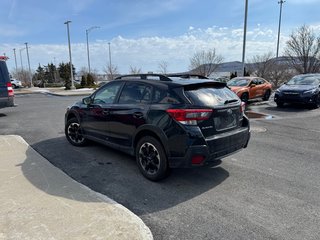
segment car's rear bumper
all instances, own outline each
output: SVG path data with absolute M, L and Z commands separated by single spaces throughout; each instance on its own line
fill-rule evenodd
M 226 133 L 220 134 L 206 140 L 206 145 L 190 146 L 186 152 L 185 156 L 181 157 L 169 157 L 169 166 L 172 168 L 185 168 L 198 166 L 202 166 L 213 161 L 219 160 L 240 150 L 247 147 L 250 137 L 250 130 L 248 126 Z M 197 156 L 203 156 L 203 161 L 197 164 L 193 164 L 192 159 Z
M 6 97 L 5 99 L 1 98 L 0 101 L 0 108 L 10 107 L 14 107 L 15 106 L 14 103 L 14 97 Z

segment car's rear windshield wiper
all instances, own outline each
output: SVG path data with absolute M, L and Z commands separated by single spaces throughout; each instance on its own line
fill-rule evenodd
M 230 100 L 227 100 L 223 103 L 225 104 L 229 104 L 234 102 L 238 102 L 238 99 L 234 99 Z

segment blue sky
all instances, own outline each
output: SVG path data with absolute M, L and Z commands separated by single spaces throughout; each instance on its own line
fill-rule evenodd
M 20 67 L 20 50 L 24 47 L 23 43 L 28 42 L 30 47 L 29 52 L 30 56 L 31 68 L 36 69 L 39 64 L 43 65 L 52 62 L 68 62 L 67 35 L 65 21 L 71 19 L 70 29 L 71 37 L 73 62 L 77 70 L 87 66 L 86 37 L 85 30 L 93 26 L 100 26 L 89 33 L 91 67 L 101 73 L 108 63 L 108 42 L 111 42 L 112 61 L 118 68 L 121 73 L 127 73 L 131 66 L 147 71 L 158 71 L 159 63 L 163 61 L 167 62 L 169 71 L 183 71 L 188 70 L 190 58 L 197 50 L 205 50 L 215 48 L 218 53 L 223 56 L 225 61 L 241 61 L 242 53 L 243 24 L 244 16 L 244 0 L 117 0 L 57 0 L 53 1 L 23 0 L 0 0 L 0 13 L 2 17 L 0 24 L 0 54 L 4 53 L 11 58 L 8 62 L 9 69 L 13 70 L 15 66 L 12 48 L 17 48 L 18 67 Z M 279 13 L 279 5 L 277 0 L 249 0 L 248 18 L 247 53 L 247 58 L 271 51 L 275 53 Z M 289 35 L 296 28 L 304 24 L 310 25 L 316 33 L 320 35 L 319 0 L 287 0 L 283 5 L 282 32 L 280 52 L 282 52 Z M 26 51 L 21 50 L 23 66 L 27 64 Z

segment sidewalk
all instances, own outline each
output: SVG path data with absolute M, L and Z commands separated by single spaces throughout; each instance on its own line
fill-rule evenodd
M 19 136 L 0 136 L 0 240 L 12 239 L 17 240 L 41 239 L 45 240 L 97 239 L 124 240 L 148 240 L 153 238 L 149 228 L 135 215 L 126 208 L 103 195 L 93 191 L 72 179 L 41 156 L 33 149 Z
M 44 93 L 59 96 L 88 96 L 94 92 L 94 89 L 89 88 L 85 88 L 72 90 L 64 90 L 64 87 L 58 88 L 43 88 L 33 87 L 31 88 L 25 88 L 15 89 L 14 92 L 15 95 L 23 94 L 40 93 Z

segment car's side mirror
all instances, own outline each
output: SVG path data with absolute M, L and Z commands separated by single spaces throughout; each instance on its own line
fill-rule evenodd
M 251 84 L 250 86 L 251 88 L 256 87 L 256 84 Z
M 91 97 L 87 97 L 82 99 L 83 104 L 90 105 L 92 102 L 92 98 Z

